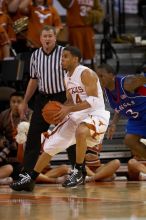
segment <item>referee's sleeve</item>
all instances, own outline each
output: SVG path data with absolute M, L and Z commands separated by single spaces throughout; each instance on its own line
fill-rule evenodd
M 35 62 L 35 53 L 32 53 L 30 61 L 30 78 L 35 79 L 37 78 L 37 74 Z

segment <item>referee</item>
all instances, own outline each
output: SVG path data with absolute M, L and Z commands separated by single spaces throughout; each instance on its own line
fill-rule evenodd
M 41 133 L 49 129 L 49 125 L 44 120 L 42 116 L 42 109 L 47 102 L 51 100 L 59 101 L 62 103 L 64 103 L 66 99 L 66 94 L 64 84 L 64 76 L 65 72 L 62 68 L 61 63 L 61 56 L 64 48 L 61 46 L 56 44 L 56 35 L 55 28 L 51 26 L 44 26 L 41 32 L 40 36 L 40 40 L 42 47 L 36 50 L 32 54 L 30 64 L 30 79 L 26 91 L 23 103 L 20 109 L 20 115 L 22 119 L 25 113 L 28 108 L 28 103 L 37 88 L 39 92 L 35 99 L 34 110 L 30 124 L 26 146 L 24 156 L 24 171 L 29 172 L 33 169 L 40 153 L 41 141 Z M 75 148 L 71 147 L 71 150 Z M 70 152 L 69 155 L 73 155 Z

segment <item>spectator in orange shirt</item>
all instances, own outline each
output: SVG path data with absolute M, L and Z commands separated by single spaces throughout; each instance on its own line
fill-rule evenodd
M 28 26 L 28 17 L 22 13 L 18 7 L 21 1 L 22 0 L 8 0 L 8 9 L 9 15 L 12 20 L 14 30 L 16 34 L 16 39 L 18 39 L 14 42 L 13 42 L 12 46 L 16 52 L 17 53 L 25 52 L 28 51 L 28 48 L 26 44 L 26 33 Z M 31 3 L 31 0 L 30 1 Z
M 14 30 L 16 34 L 17 41 L 13 43 L 13 47 L 17 53 L 25 52 L 29 51 L 28 50 L 27 44 L 26 37 L 28 26 L 28 21 L 29 17 L 28 17 L 26 12 L 23 11 L 25 10 L 20 9 L 19 6 L 21 4 L 22 0 L 8 0 L 8 11 L 13 23 Z M 48 5 L 52 5 L 52 0 L 48 0 Z M 28 1 L 26 1 L 30 4 L 34 1 L 30 0 Z
M 101 22 L 102 19 L 104 15 L 104 13 L 99 0 L 92 0 L 88 1 L 84 0 L 81 1 L 77 0 L 58 0 L 63 7 L 67 9 L 67 24 L 69 36 L 69 41 L 70 45 L 76 46 L 80 49 L 84 61 L 84 65 L 89 65 L 90 67 L 94 67 L 95 48 L 94 31 L 94 25 L 96 25 Z
M 3 7 L 4 6 L 0 5 L 0 25 L 3 26 L 7 33 L 11 42 L 16 40 L 16 36 L 13 28 L 12 21 L 8 14 L 6 14 L 8 13 L 3 11 Z
M 62 27 L 61 19 L 56 9 L 52 5 L 52 3 L 50 4 L 49 5 L 47 0 L 33 0 L 32 3 L 33 4 L 30 4 L 30 0 L 23 0 L 19 5 L 19 9 L 24 13 L 29 16 L 29 21 L 27 35 L 27 40 L 29 47 L 33 48 L 37 48 L 41 46 L 40 39 L 39 40 L 40 32 L 43 26 L 48 25 L 55 26 L 56 28 L 56 32 L 58 33 Z M 49 0 L 49 4 L 50 2 L 50 0 Z

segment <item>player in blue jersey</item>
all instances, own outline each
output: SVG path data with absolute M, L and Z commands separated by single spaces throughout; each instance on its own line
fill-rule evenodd
M 107 64 L 101 64 L 97 69 L 97 74 L 99 77 L 102 86 L 105 92 L 105 94 L 110 104 L 111 108 L 113 108 L 115 113 L 108 130 L 108 136 L 111 140 L 116 129 L 116 125 L 121 115 L 126 116 L 128 120 L 126 128 L 125 143 L 131 150 L 133 154 L 138 156 L 143 159 L 146 159 L 146 146 L 139 140 L 142 138 L 146 138 L 146 88 L 144 84 L 146 84 L 146 74 L 133 75 L 121 76 L 117 76 L 111 66 Z

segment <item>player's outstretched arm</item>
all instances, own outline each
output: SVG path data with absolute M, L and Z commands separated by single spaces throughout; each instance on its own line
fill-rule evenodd
M 115 112 L 112 120 L 108 128 L 107 133 L 107 137 L 108 139 L 112 139 L 114 134 L 116 130 L 116 126 L 120 118 L 120 114 L 119 114 L 116 112 Z

